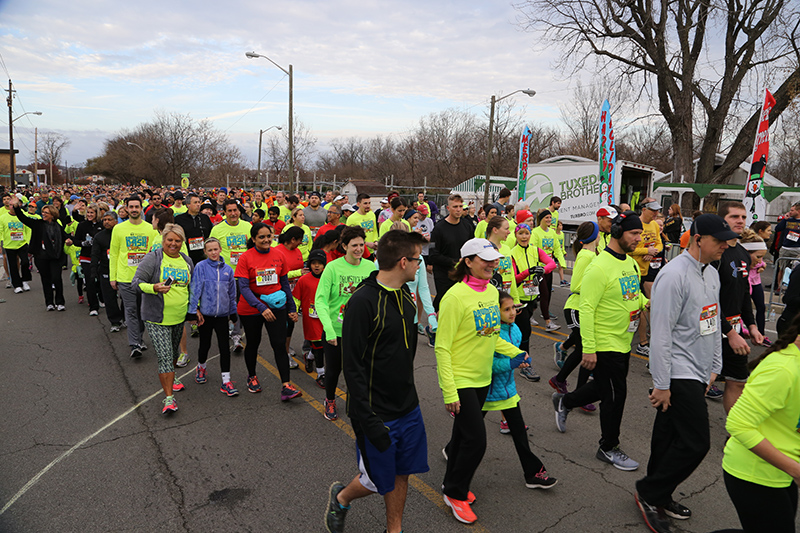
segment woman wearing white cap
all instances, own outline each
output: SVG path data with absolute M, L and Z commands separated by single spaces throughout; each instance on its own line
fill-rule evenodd
M 468 504 L 475 500 L 469 489 L 472 478 L 480 463 L 486 448 L 486 433 L 481 410 L 491 383 L 494 351 L 512 358 L 521 354 L 521 350 L 499 337 L 501 324 L 498 291 L 489 283 L 502 256 L 488 240 L 475 238 L 467 241 L 461 248 L 461 261 L 457 264 L 452 277 L 457 283 L 446 292 L 441 301 L 436 345 L 437 371 L 446 409 L 455 415 L 450 443 L 445 453 L 448 462 L 443 484 L 444 500 L 458 520 L 465 523 L 472 523 L 478 520 Z

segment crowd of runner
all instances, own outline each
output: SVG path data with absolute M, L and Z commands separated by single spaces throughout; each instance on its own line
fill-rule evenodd
M 625 205 L 600 207 L 594 221 L 581 223 L 574 234 L 571 278 L 565 279 L 568 251 L 559 217 L 560 199 L 553 197 L 549 208 L 534 212 L 504 189 L 496 202 L 476 209 L 454 193 L 442 207 L 420 194 L 409 200 L 392 191 L 374 211 L 372 198 L 363 193 L 352 199 L 332 191 L 295 194 L 265 191 L 90 186 L 29 189 L 1 194 L 0 233 L 8 288 L 17 294 L 29 291 L 34 269 L 40 276 L 46 312 L 66 310 L 64 269 L 91 317 L 104 311 L 112 334 L 125 329 L 132 359 L 144 356 L 146 332 L 155 353 L 165 416 L 179 410 L 175 394 L 185 389 L 175 372 L 196 357 L 195 383 L 211 380 L 207 366 L 213 334 L 219 348 L 219 391 L 229 397 L 240 394 L 232 378 L 231 351 L 244 354 L 247 392 L 263 392 L 256 365 L 265 329 L 280 378 L 280 401 L 301 397 L 289 374 L 300 363 L 325 392 L 324 418 L 337 420 L 336 391 L 343 374 L 348 396 L 347 413 L 356 436 L 359 471 L 348 484 L 332 484 L 324 519 L 328 531 L 341 532 L 352 501 L 378 492 L 385 498 L 387 533 L 400 533 L 409 476 L 428 471 L 427 439 L 412 371 L 419 335 L 434 349 L 444 407 L 452 417 L 452 435 L 441 451 L 447 463 L 442 489 L 444 501 L 459 522 L 476 523 L 470 486 L 487 447 L 485 413 L 501 411 L 501 433 L 511 435 L 527 489 L 550 489 L 558 483 L 531 449 L 514 376 L 539 382 L 529 341 L 538 316 L 547 332 L 562 328 L 550 307 L 555 271 L 570 294 L 563 311 L 570 336 L 552 347 L 558 373 L 549 379 L 556 429 L 565 434 L 570 410 L 599 411 L 600 436 L 596 459 L 626 472 L 640 467 L 623 449 L 621 439 L 632 341 L 637 335 L 636 353 L 648 358 L 653 384 L 648 400 L 657 409 L 646 476 L 636 482 L 635 502 L 651 532 L 671 532 L 671 519 L 688 520 L 692 511 L 673 499 L 677 487 L 690 476 L 710 450 L 707 398 L 723 401 L 729 435 L 722 464 L 725 485 L 745 531 L 795 532 L 800 458 L 800 354 L 796 342 L 800 324 L 800 276 L 787 269 L 786 310 L 778 322 L 779 337 L 771 343 L 765 336 L 764 293 L 760 278 L 773 228 L 761 221 L 746 229 L 745 206 L 733 201 L 720 205 L 717 214 L 696 214 L 688 231 L 675 205 L 667 218 L 656 200 L 645 199 L 638 214 Z M 794 205 L 773 239 L 773 254 L 800 258 L 800 205 Z M 299 356 L 290 345 L 298 321 L 305 339 Z M 751 345 L 770 346 L 759 358 L 749 362 Z M 197 354 L 188 353 L 186 336 L 200 337 Z M 668 247 L 680 246 L 683 252 L 667 263 Z M 578 368 L 577 386 L 571 390 L 566 379 Z M 724 380 L 724 393 L 713 384 Z

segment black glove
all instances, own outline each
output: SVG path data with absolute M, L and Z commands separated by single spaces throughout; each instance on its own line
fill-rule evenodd
M 229 315 L 229 320 L 234 323 L 236 323 L 238 320 L 238 314 L 236 313 L 232 313 L 234 314 Z
M 389 434 L 389 430 L 384 425 L 384 431 L 380 433 L 372 432 L 367 433 L 367 437 L 372 444 L 380 452 L 384 452 L 390 448 L 391 444 L 391 438 Z
M 531 273 L 537 275 L 542 276 L 546 273 L 545 272 L 544 268 L 541 266 L 536 266 L 531 269 Z

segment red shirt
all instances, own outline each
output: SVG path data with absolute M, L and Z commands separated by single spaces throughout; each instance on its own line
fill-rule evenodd
M 319 283 L 319 279 L 309 272 L 301 277 L 297 282 L 293 292 L 294 297 L 300 301 L 300 305 L 302 309 L 303 328 L 304 338 L 310 341 L 317 341 L 322 339 L 323 327 L 317 315 L 314 302 L 317 288 Z
M 302 253 L 298 247 L 290 251 L 282 243 L 272 249 L 278 251 L 282 255 L 287 266 L 287 273 L 292 271 L 301 270 L 304 264 Z M 294 290 L 295 285 L 300 276 L 300 275 L 293 277 L 289 277 L 290 286 L 291 290 Z
M 286 226 L 285 222 L 279 220 L 274 223 L 268 219 L 264 219 L 263 223 L 269 226 L 273 227 L 275 235 L 279 235 Z
M 262 253 L 252 247 L 241 255 L 234 274 L 235 278 L 248 278 L 250 290 L 257 296 L 271 294 L 281 290 L 280 277 L 287 274 L 288 270 L 284 255 L 272 249 L 267 253 Z M 237 313 L 241 315 L 252 315 L 259 314 L 258 310 L 250 305 L 243 296 L 240 296 L 237 307 Z
M 317 233 L 317 237 L 321 236 L 328 231 L 332 230 L 339 226 L 344 224 L 335 225 L 328 223 L 327 223 L 318 229 Z

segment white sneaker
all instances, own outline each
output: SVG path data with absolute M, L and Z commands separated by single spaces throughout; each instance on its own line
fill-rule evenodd
M 106 307 L 104 303 L 102 302 L 100 302 L 99 305 L 100 308 L 104 308 Z
M 57 305 L 56 307 L 57 311 L 65 311 L 65 306 L 63 305 Z
M 23 292 L 23 289 L 20 287 L 18 287 L 14 289 L 14 293 L 17 294 L 19 294 Z
M 232 338 L 234 344 L 233 347 L 233 352 L 238 353 L 242 351 L 244 347 L 241 341 L 241 336 L 239 335 L 233 335 Z
M 89 312 L 89 316 L 98 316 L 98 311 L 96 310 L 92 310 Z
M 7 280 L 6 287 L 4 288 L 9 289 L 13 287 L 11 281 L 9 280 L 8 282 Z
M 531 316 L 530 322 L 532 326 L 537 326 L 539 325 L 538 321 L 537 321 L 532 317 Z
M 29 286 L 28 282 L 23 282 L 23 286 L 22 287 L 25 292 L 26 290 L 26 292 L 31 290 L 30 286 Z
M 294 369 L 298 368 L 299 365 L 293 357 L 291 353 L 288 356 L 289 367 L 290 369 Z
M 181 353 L 175 364 L 177 367 L 182 368 L 187 366 L 189 362 L 190 359 L 187 353 Z
M 554 322 L 555 321 L 550 320 L 552 321 L 548 324 L 547 324 L 545 329 L 548 331 L 553 331 L 557 330 L 561 328 L 562 327 Z

